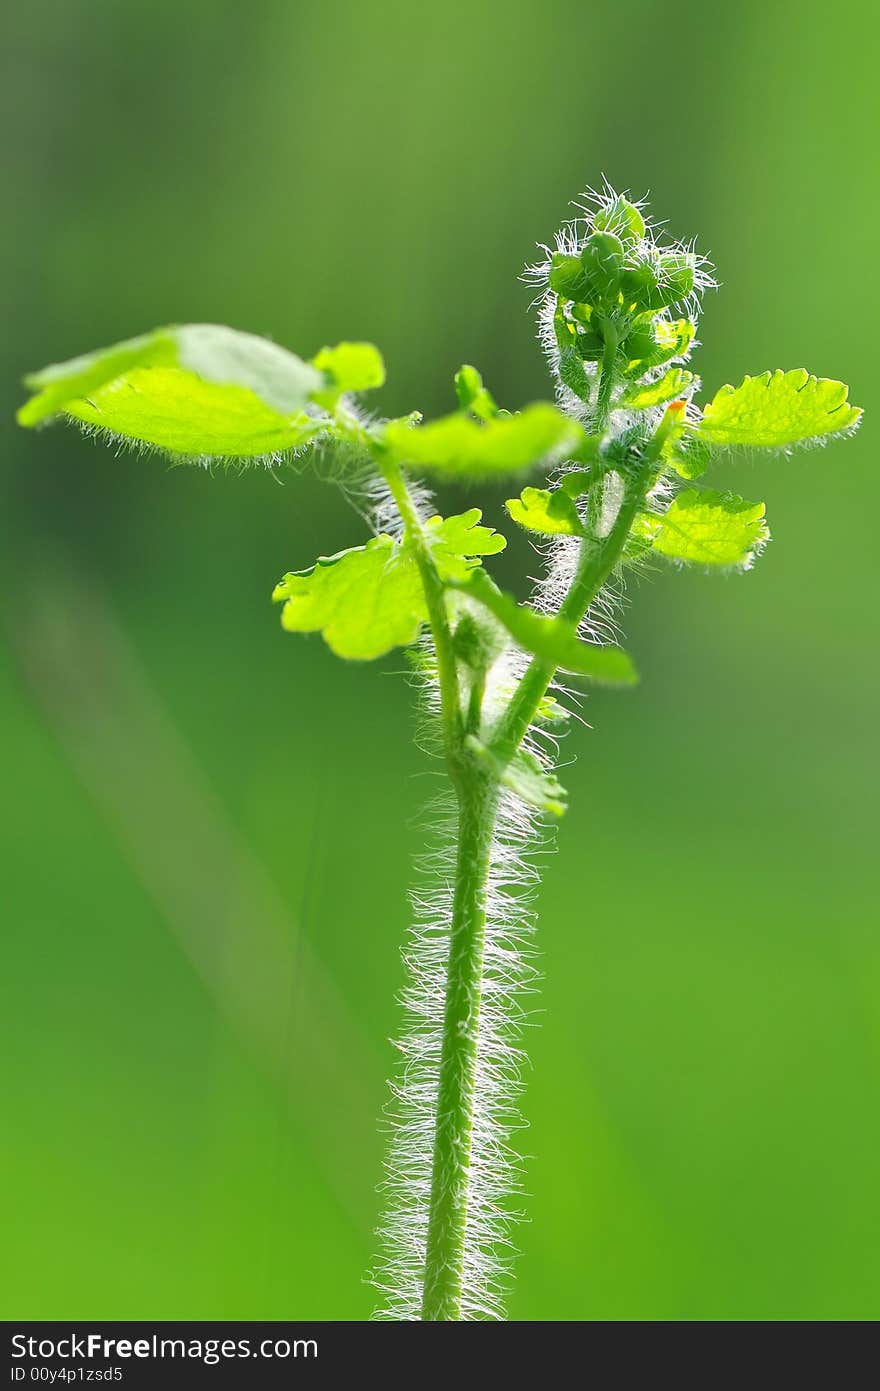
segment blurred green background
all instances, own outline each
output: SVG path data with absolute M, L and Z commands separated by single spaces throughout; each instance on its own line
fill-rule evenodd
M 714 256 L 724 288 L 706 303 L 699 366 L 708 389 L 778 364 L 849 379 L 855 402 L 875 409 L 876 259 L 876 5 L 624 0 L 412 4 L 81 0 L 30 0 L 5 18 L 2 411 L 3 1052 L 2 1311 L 6 1317 L 366 1318 L 384 1103 L 417 811 L 433 784 L 411 743 L 411 701 L 398 657 L 366 669 L 337 663 L 319 641 L 284 637 L 267 596 L 282 571 L 362 538 L 360 519 L 316 480 L 204 473 L 111 453 L 60 429 L 32 437 L 11 426 L 22 371 L 169 321 L 220 321 L 270 335 L 305 354 L 345 336 L 378 341 L 391 367 L 382 410 L 448 409 L 454 368 L 473 360 L 509 406 L 548 392 L 519 268 L 566 215 L 567 201 L 604 172 Z M 766 496 L 775 540 L 755 572 L 739 580 L 665 574 L 635 589 L 624 625 L 644 678 L 636 693 L 591 696 L 587 732 L 565 746 L 572 803 L 541 896 L 542 989 L 525 1100 L 529 1195 L 510 1313 L 516 1319 L 872 1319 L 880 1315 L 880 960 L 875 921 L 876 491 L 872 416 L 853 443 L 728 471 L 745 495 Z

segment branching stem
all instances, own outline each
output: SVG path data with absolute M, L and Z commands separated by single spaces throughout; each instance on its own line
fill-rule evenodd
M 398 464 L 380 453 L 378 462 L 403 520 L 418 566 L 426 601 L 435 649 L 440 690 L 445 749 L 452 770 L 459 759 L 463 734 L 460 701 L 459 680 L 443 585 L 427 544 L 417 508 Z
M 483 694 L 482 680 L 472 684 L 466 715 L 462 710 L 460 681 L 442 580 L 438 574 L 412 497 L 400 467 L 379 453 L 377 459 L 402 517 L 419 566 L 434 640 L 440 689 L 445 751 L 458 801 L 458 838 L 437 1095 L 421 1317 L 427 1321 L 461 1319 L 472 1174 L 472 1149 L 484 967 L 487 889 L 499 794 L 497 769 L 515 756 L 557 669 L 536 658 L 531 662 L 491 740 L 492 765 L 475 760 L 464 737 L 478 728 Z M 596 480 L 590 511 L 590 526 L 582 544 L 578 567 L 557 616 L 576 628 L 619 559 L 637 512 L 652 481 L 662 441 L 662 426 L 626 475 L 624 495 L 609 532 L 600 536 L 602 478 Z M 597 426 L 603 431 L 611 409 L 616 342 L 605 350 L 597 399 Z

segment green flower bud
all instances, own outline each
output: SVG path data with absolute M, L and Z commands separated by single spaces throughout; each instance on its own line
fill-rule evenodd
M 646 260 L 623 269 L 620 287 L 625 303 L 634 305 L 640 310 L 647 310 L 662 307 L 653 303 L 657 296 L 658 284 L 657 270 L 651 261 Z
M 580 259 L 576 256 L 570 256 L 557 252 L 552 255 L 549 285 L 551 290 L 568 300 L 583 301 L 589 298 L 589 284 Z
M 486 619 L 478 621 L 471 613 L 465 613 L 456 626 L 453 636 L 453 644 L 456 655 L 463 664 L 473 671 L 487 671 L 500 654 L 504 646 L 504 635 L 487 615 Z
M 656 311 L 672 305 L 685 298 L 692 292 L 695 280 L 695 259 L 689 252 L 663 252 L 655 259 L 643 261 L 624 270 L 621 280 L 621 288 L 625 301 L 645 310 Z
M 663 296 L 663 307 L 673 304 L 687 297 L 693 291 L 695 279 L 695 264 L 693 255 L 686 252 L 671 252 L 662 254 L 659 259 L 660 286 Z
M 587 278 L 594 290 L 596 298 L 606 302 L 616 299 L 620 285 L 624 262 L 624 248 L 618 237 L 609 232 L 600 231 L 591 235 L 581 251 L 581 262 Z
M 593 219 L 595 230 L 600 231 L 609 231 L 616 235 L 624 245 L 630 246 L 644 237 L 646 228 L 644 220 L 638 208 L 622 196 L 618 196 L 609 206 L 598 211 Z

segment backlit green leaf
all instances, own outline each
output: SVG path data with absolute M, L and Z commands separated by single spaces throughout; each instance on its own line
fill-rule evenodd
M 711 567 L 748 568 L 770 536 L 764 518 L 764 503 L 751 503 L 731 492 L 688 490 L 679 493 L 663 516 L 644 514 L 635 530 L 637 534 L 652 542 L 654 551 L 672 560 Z
M 455 375 L 456 393 L 461 410 L 467 412 L 480 420 L 487 420 L 496 417 L 500 412 L 491 394 L 485 386 L 478 370 L 470 365 L 464 364 Z
M 153 446 L 175 454 L 199 457 L 250 457 L 275 454 L 303 445 L 321 429 L 321 422 L 309 410 L 312 393 L 324 385 L 324 377 L 313 367 L 277 345 L 257 336 L 214 325 L 191 325 L 166 328 L 45 369 L 26 378 L 26 384 L 37 393 L 18 413 L 19 422 L 31 426 L 61 414 L 136 444 Z
M 677 367 L 671 369 L 655 382 L 636 387 L 626 398 L 626 406 L 635 409 L 643 409 L 660 405 L 684 396 L 694 382 L 694 375 L 690 372 Z
M 382 534 L 363 545 L 320 559 L 308 569 L 287 574 L 274 590 L 273 600 L 284 603 L 282 625 L 291 632 L 321 631 L 330 648 L 341 657 L 365 661 L 414 642 L 428 617 L 416 556 L 408 540 L 401 542 Z M 505 546 L 504 539 L 489 528 L 478 525 L 482 513 L 476 508 L 445 520 L 435 516 L 426 523 L 425 530 L 437 568 L 444 580 L 465 582 L 483 554 L 495 554 Z
M 289 573 L 275 588 L 272 599 L 283 602 L 282 627 L 293 632 L 321 631 L 329 647 L 340 657 L 367 661 L 415 641 L 427 616 L 420 577 L 412 554 L 389 536 L 380 535 L 363 546 L 322 558 L 309 570 Z
M 648 314 L 638 320 L 621 345 L 621 349 L 627 360 L 638 364 L 639 374 L 652 367 L 659 366 L 676 358 L 681 359 L 688 355 L 696 331 L 693 320 L 683 319 L 672 321 Z
M 596 646 L 582 641 L 574 628 L 557 618 L 540 614 L 529 606 L 518 604 L 512 596 L 501 591 L 484 572 L 475 569 L 461 588 L 484 606 L 502 623 L 518 646 L 552 665 L 590 678 L 598 683 L 614 686 L 632 685 L 638 680 L 631 658 L 620 648 L 612 645 Z
M 424 532 L 431 549 L 435 565 L 442 579 L 452 582 L 464 580 L 479 562 L 473 558 L 500 553 L 507 545 L 505 537 L 491 528 L 479 524 L 482 516 L 480 509 L 472 508 L 466 512 L 444 519 L 438 516 L 429 518 L 424 527 Z
M 549 490 L 526 487 L 518 499 L 510 499 L 504 504 L 512 519 L 524 529 L 546 535 L 582 535 L 584 528 L 574 502 L 565 490 Z
M 812 376 L 802 369 L 786 372 L 779 370 L 745 378 L 739 387 L 723 386 L 705 409 L 698 434 L 710 444 L 774 448 L 820 440 L 834 434 L 851 430 L 858 424 L 862 411 L 847 402 L 848 388 L 841 382 Z
M 384 361 L 380 352 L 373 344 L 365 342 L 341 342 L 335 346 L 322 348 L 312 360 L 312 365 L 328 379 L 326 389 L 312 392 L 312 399 L 331 409 L 341 394 L 355 393 L 377 388 L 383 385 L 386 377 Z
M 688 353 L 696 332 L 696 326 L 692 319 L 667 320 L 662 318 L 658 318 L 653 321 L 653 332 L 658 350 L 668 357 L 680 357 Z
M 410 426 L 401 421 L 390 421 L 385 431 L 385 442 L 395 457 L 411 469 L 428 471 L 452 478 L 468 478 L 494 476 L 522 471 L 542 462 L 554 460 L 576 448 L 585 436 L 581 427 L 550 404 L 538 403 L 525 408 L 521 413 L 480 422 L 463 413 L 456 413 L 420 426 Z

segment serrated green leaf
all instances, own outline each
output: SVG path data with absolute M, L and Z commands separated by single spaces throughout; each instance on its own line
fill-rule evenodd
M 691 372 L 675 367 L 666 372 L 661 378 L 654 382 L 639 386 L 630 392 L 626 399 L 626 405 L 633 409 L 645 409 L 663 404 L 684 396 L 694 382 L 694 376 Z
M 471 752 L 492 768 L 500 784 L 508 788 L 529 805 L 558 817 L 562 816 L 567 808 L 567 792 L 553 773 L 543 768 L 539 760 L 533 753 L 519 749 L 508 763 L 502 764 L 485 745 L 473 736 L 469 736 L 466 742 Z
M 37 393 L 18 413 L 19 423 L 31 427 L 60 413 L 126 440 L 186 456 L 209 457 L 249 457 L 272 454 L 298 447 L 314 436 L 322 425 L 308 413 L 311 393 L 323 385 L 323 378 L 313 367 L 277 345 L 257 336 L 214 325 L 170 326 L 27 376 L 26 384 Z
M 558 618 L 541 615 L 528 605 L 521 605 L 510 595 L 500 590 L 484 572 L 475 569 L 465 582 L 458 587 L 482 604 L 501 622 L 518 646 L 550 664 L 610 686 L 626 686 L 634 684 L 638 679 L 631 658 L 621 648 L 612 645 L 596 646 L 582 641 L 574 628 Z
M 344 341 L 332 347 L 323 347 L 313 359 L 311 365 L 324 375 L 327 388 L 312 392 L 312 399 L 331 409 L 342 394 L 357 393 L 381 387 L 386 380 L 385 363 L 379 350 L 372 343 Z
M 582 427 L 549 404 L 539 403 L 527 407 L 518 414 L 480 422 L 463 413 L 456 413 L 420 426 L 411 427 L 400 421 L 389 421 L 384 434 L 385 443 L 395 458 L 411 469 L 428 471 L 450 478 L 470 478 L 496 476 L 523 471 L 541 462 L 559 458 L 579 445 L 585 436 Z
M 329 647 L 340 657 L 356 660 L 370 660 L 415 641 L 427 616 L 419 572 L 411 553 L 388 535 L 380 535 L 363 546 L 320 558 L 312 569 L 287 574 L 273 591 L 273 600 L 284 603 L 281 621 L 286 630 L 296 632 L 321 631 Z
M 330 648 L 339 656 L 354 660 L 370 660 L 414 641 L 429 618 L 414 550 L 408 541 L 399 542 L 383 534 L 368 543 L 319 560 L 308 569 L 287 574 L 273 591 L 273 601 L 283 602 L 282 625 L 289 631 L 304 632 L 321 631 Z M 465 582 L 483 554 L 495 554 L 507 544 L 498 533 L 479 525 L 481 514 L 478 508 L 446 519 L 432 517 L 424 527 L 438 570 L 444 580 Z
M 584 528 L 574 502 L 567 492 L 560 489 L 550 490 L 528 487 L 523 489 L 519 498 L 506 500 L 505 506 L 513 521 L 527 530 L 545 535 L 582 535 Z
M 480 525 L 482 513 L 477 507 L 445 519 L 438 516 L 429 518 L 424 527 L 424 533 L 430 547 L 437 570 L 444 581 L 454 582 L 463 581 L 479 562 L 476 558 L 496 554 L 505 549 L 507 542 L 504 536 L 491 528 Z
M 662 516 L 643 514 L 635 533 L 650 541 L 655 552 L 672 560 L 711 567 L 748 568 L 761 548 L 769 538 L 769 531 L 764 520 L 765 504 L 748 502 L 734 493 L 688 489 L 679 494 Z
M 739 387 L 723 386 L 706 408 L 699 429 L 699 436 L 710 444 L 764 448 L 779 448 L 823 439 L 833 434 L 853 430 L 863 412 L 847 402 L 848 388 L 842 382 L 811 376 L 804 368 L 786 372 L 779 370 L 745 378 Z

